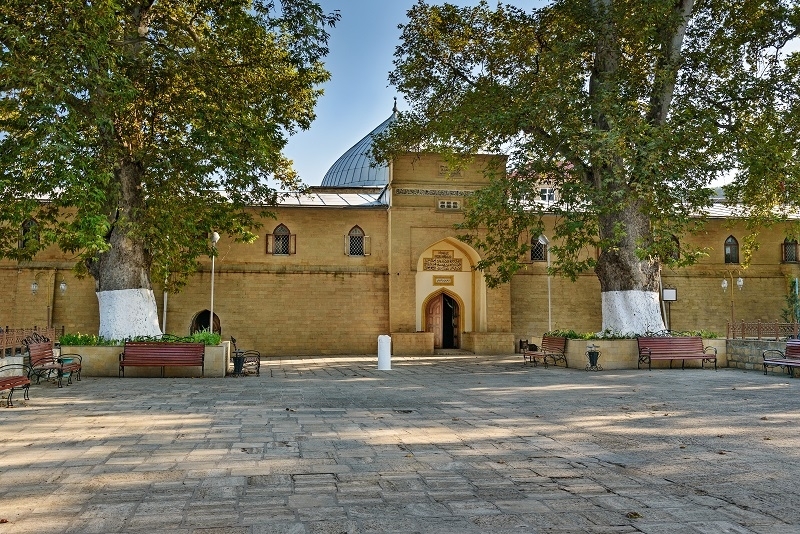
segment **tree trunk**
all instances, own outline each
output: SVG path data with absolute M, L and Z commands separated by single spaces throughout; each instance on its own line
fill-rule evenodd
M 660 263 L 652 258 L 639 259 L 636 254 L 637 244 L 647 243 L 652 239 L 649 218 L 639 210 L 634 201 L 625 206 L 618 212 L 600 216 L 600 238 L 614 241 L 614 246 L 604 247 L 600 254 L 595 271 L 600 282 L 602 302 L 602 328 L 625 334 L 631 333 L 640 334 L 659 331 L 665 329 L 660 306 Z M 618 232 L 621 226 L 623 233 Z
M 108 339 L 122 339 L 130 337 L 160 335 L 156 302 L 151 287 L 149 276 L 150 258 L 142 240 L 131 236 L 129 232 L 131 223 L 136 221 L 143 203 L 141 187 L 143 170 L 139 162 L 124 159 L 115 171 L 120 194 L 119 206 L 113 220 L 108 240 L 111 248 L 97 257 L 89 266 L 89 271 L 95 279 L 100 313 L 100 324 L 99 335 Z

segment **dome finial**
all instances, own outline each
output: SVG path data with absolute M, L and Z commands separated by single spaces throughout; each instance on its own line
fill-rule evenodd
M 397 97 L 394 97 L 394 101 L 393 110 L 392 110 L 394 114 L 397 114 L 398 111 L 397 106 Z

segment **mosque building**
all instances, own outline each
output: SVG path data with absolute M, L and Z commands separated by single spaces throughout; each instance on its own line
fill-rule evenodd
M 276 219 L 264 219 L 261 237 L 251 245 L 220 238 L 215 266 L 214 325 L 224 338 L 235 337 L 239 345 L 259 350 L 263 356 L 375 354 L 378 335 L 390 334 L 393 354 L 428 354 L 466 351 L 485 354 L 514 353 L 517 340 L 539 336 L 551 327 L 586 332 L 601 329 L 601 302 L 599 281 L 591 271 L 574 281 L 547 276 L 547 248 L 534 236 L 524 266 L 508 284 L 490 289 L 477 267 L 481 253 L 459 239 L 454 225 L 462 220 L 465 197 L 488 183 L 483 170 L 500 156 L 477 155 L 466 169 L 453 173 L 437 153 L 405 154 L 384 165 L 373 165 L 369 155 L 373 136 L 387 128 L 396 117 L 396 112 L 333 163 L 320 185 L 304 195 L 289 196 L 273 209 Z M 694 266 L 677 269 L 663 268 L 663 284 L 678 298 L 664 307 L 671 330 L 711 330 L 724 337 L 729 320 L 778 321 L 792 280 L 800 277 L 797 242 L 785 240 L 780 225 L 760 232 L 760 245 L 747 269 L 742 268 L 737 248 L 748 232 L 721 199 L 715 203 L 703 232 L 683 239 L 708 249 L 708 255 Z M 32 262 L 20 263 L 0 259 L 0 280 L 6 288 L 0 306 L 0 323 L 14 326 L 51 325 L 69 332 L 96 333 L 100 322 L 92 278 L 75 279 L 70 258 L 57 251 L 45 251 Z M 209 325 L 211 263 L 209 259 L 179 294 L 166 294 L 154 283 L 163 331 L 180 336 Z M 555 192 L 543 185 L 541 202 L 552 201 Z M 726 291 L 720 286 L 723 279 L 731 281 Z M 741 276 L 742 289 L 733 289 Z

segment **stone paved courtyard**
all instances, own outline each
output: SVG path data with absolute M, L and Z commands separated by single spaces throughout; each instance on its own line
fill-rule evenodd
M 784 375 L 727 369 L 588 372 L 572 369 L 523 366 L 520 356 L 467 356 L 394 358 L 392 371 L 378 371 L 375 357 L 292 359 L 263 363 L 260 377 L 197 379 L 90 378 L 61 389 L 49 384 L 32 386 L 30 402 L 15 394 L 16 408 L 0 408 L 0 521 L 0 533 L 96 532 L 245 533 L 611 533 L 800 533 L 797 489 L 800 479 L 800 381 Z

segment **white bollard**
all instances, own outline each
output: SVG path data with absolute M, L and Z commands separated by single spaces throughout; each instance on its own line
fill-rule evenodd
M 391 337 L 388 335 L 380 335 L 378 338 L 378 370 L 391 370 Z

